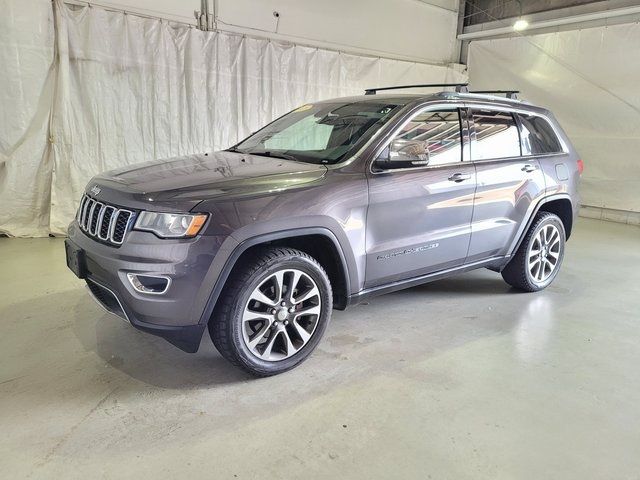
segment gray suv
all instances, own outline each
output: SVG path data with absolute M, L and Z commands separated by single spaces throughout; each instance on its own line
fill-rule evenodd
M 481 267 L 498 272 L 516 289 L 532 292 L 546 288 L 557 276 L 579 204 L 577 188 L 583 165 L 551 112 L 494 92 L 469 93 L 464 85 L 454 85 L 457 90 L 425 95 L 381 94 L 369 89 L 366 95 L 304 105 L 281 117 L 227 150 L 140 164 L 100 174 L 89 182 L 65 243 L 68 267 L 85 281 L 92 295 L 106 310 L 127 320 L 136 328 L 160 336 L 185 351 L 196 352 L 206 327 L 217 349 L 227 360 L 259 376 L 273 375 L 293 368 L 309 356 L 324 335 L 333 308 L 344 309 L 371 296 L 402 289 Z

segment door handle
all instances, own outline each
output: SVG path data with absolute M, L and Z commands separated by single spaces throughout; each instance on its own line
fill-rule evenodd
M 522 171 L 530 173 L 538 169 L 538 166 L 531 164 L 525 164 L 521 169 Z
M 451 181 L 458 183 L 471 178 L 471 175 L 469 174 L 457 172 L 448 177 L 448 180 Z

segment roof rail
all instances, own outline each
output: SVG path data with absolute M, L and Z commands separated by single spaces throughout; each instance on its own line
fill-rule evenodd
M 521 91 L 514 90 L 474 90 L 469 92 L 469 93 L 476 94 L 494 94 L 499 95 L 504 94 L 506 98 L 517 100 L 517 94 L 521 93 L 519 92 Z
M 451 87 L 455 87 L 456 92 L 463 93 L 468 93 L 468 83 L 444 83 L 442 84 L 422 84 L 412 85 L 396 86 L 375 88 L 365 89 L 365 95 L 375 95 L 377 91 L 392 90 L 400 89 L 417 88 L 423 88 L 428 87 L 432 88 Z

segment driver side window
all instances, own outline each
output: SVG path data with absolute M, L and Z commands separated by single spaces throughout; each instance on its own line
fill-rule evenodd
M 376 167 L 383 169 L 390 169 L 445 165 L 462 161 L 462 145 L 459 109 L 447 110 L 420 112 L 410 120 L 394 138 L 388 147 L 384 150 L 376 161 Z

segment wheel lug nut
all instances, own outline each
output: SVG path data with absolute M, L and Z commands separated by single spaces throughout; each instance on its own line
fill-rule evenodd
M 281 306 L 284 306 L 282 307 L 286 306 L 286 302 L 282 301 L 284 302 L 281 302 Z
M 276 310 L 274 309 L 272 309 L 271 312 L 271 314 L 275 315 L 276 314 Z
M 286 320 L 284 322 L 285 327 L 286 326 L 290 323 Z
M 293 306 L 289 308 L 289 312 L 292 313 L 295 311 L 295 306 L 294 308 Z

